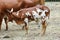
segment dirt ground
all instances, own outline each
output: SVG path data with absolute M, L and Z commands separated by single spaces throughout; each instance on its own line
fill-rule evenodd
M 50 15 L 50 19 L 48 20 L 48 24 L 45 35 L 43 36 L 42 36 L 39 34 L 41 30 L 41 26 L 39 29 L 37 26 L 35 22 L 30 22 L 29 25 L 29 30 L 27 31 L 29 31 L 28 35 L 25 35 L 26 31 L 25 33 L 25 30 L 20 29 L 23 27 L 20 25 L 18 25 L 14 23 L 9 23 L 11 22 L 8 23 L 9 27 L 9 30 L 7 31 L 5 31 L 5 24 L 3 20 L 2 26 L 2 30 L 0 32 L 0 40 L 60 40 L 60 2 L 46 2 L 46 4 L 45 5 L 49 7 L 51 11 Z M 9 36 L 9 38 L 4 38 L 5 36 Z

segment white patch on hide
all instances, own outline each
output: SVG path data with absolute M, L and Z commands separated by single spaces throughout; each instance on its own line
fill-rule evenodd
M 28 12 L 24 13 L 28 16 L 30 16 L 32 15 Z
M 28 18 L 25 18 L 24 21 L 25 22 L 27 23 L 27 27 L 28 25 Z
M 39 14 L 37 12 L 33 11 L 32 10 L 32 14 L 35 20 L 37 19 L 35 18 L 39 18 Z
M 42 10 L 38 8 L 36 8 L 36 9 L 38 13 L 41 12 L 42 12 Z
M 37 18 L 39 17 L 39 14 L 37 12 L 33 11 L 32 12 L 33 16 Z
M 28 18 L 26 18 L 23 20 L 27 23 L 28 22 Z
M 42 11 L 41 16 L 42 17 L 44 18 L 46 16 L 45 11 Z

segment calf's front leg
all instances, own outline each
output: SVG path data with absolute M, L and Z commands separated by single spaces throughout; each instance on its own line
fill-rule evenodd
M 8 30 L 8 26 L 7 22 L 8 24 L 7 18 L 8 17 L 4 18 L 4 19 L 6 26 L 6 32 Z
M 45 33 L 46 29 L 47 25 L 46 27 L 46 21 L 43 21 L 42 24 L 42 32 L 41 30 L 42 37 Z

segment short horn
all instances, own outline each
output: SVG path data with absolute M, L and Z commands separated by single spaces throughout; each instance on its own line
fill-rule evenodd
M 8 12 L 11 13 L 13 12 L 13 8 L 12 7 L 11 11 L 7 9 Z
M 12 8 L 10 12 L 13 12 L 13 8 Z

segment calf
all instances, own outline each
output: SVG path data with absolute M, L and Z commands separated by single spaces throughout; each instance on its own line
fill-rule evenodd
M 33 21 L 35 20 L 36 22 L 36 17 L 37 19 L 39 15 L 37 13 L 33 13 L 36 12 L 34 10 L 36 9 L 30 8 L 25 9 L 27 8 L 23 9 L 22 9 L 16 12 L 12 12 L 12 14 L 10 10 L 10 18 L 8 18 L 8 22 L 10 20 L 14 20 L 17 24 L 21 24 L 24 23 L 25 25 L 25 27 L 24 25 L 22 29 L 24 29 L 25 28 L 27 32 L 25 33 L 28 33 L 28 22 Z M 37 18 L 36 16 L 37 14 Z M 9 17 L 9 16 L 8 15 L 8 17 Z
M 25 8 L 20 10 L 16 12 L 10 12 L 11 15 L 10 16 L 11 20 L 13 20 L 18 24 L 25 23 L 25 26 L 22 28 L 25 28 L 28 34 L 28 22 L 33 20 L 37 21 L 35 20 L 39 20 L 39 18 L 41 18 L 42 26 L 42 35 L 44 35 L 46 30 L 46 18 L 48 17 L 49 18 L 50 13 L 50 9 L 48 7 L 41 5 L 36 5 L 36 6 L 29 8 Z M 10 20 L 9 17 L 8 19 Z M 40 24 L 39 23 L 39 25 L 40 25 Z

